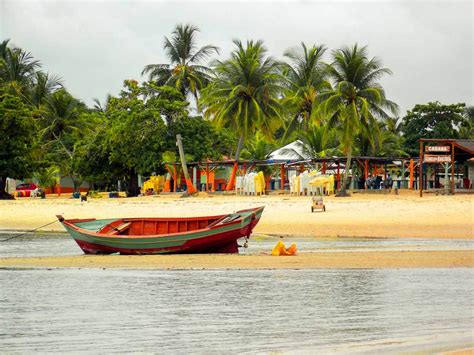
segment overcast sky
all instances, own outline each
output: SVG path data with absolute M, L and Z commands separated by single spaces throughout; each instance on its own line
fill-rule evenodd
M 181 23 L 191 23 L 201 28 L 198 45 L 213 44 L 221 48 L 220 59 L 226 59 L 233 48 L 232 39 L 262 39 L 273 57 L 280 59 L 287 48 L 299 45 L 303 40 L 307 45 L 324 44 L 330 49 L 353 44 L 368 45 L 369 55 L 381 58 L 384 65 L 393 71 L 393 75 L 382 80 L 387 96 L 400 105 L 402 115 L 415 104 L 436 100 L 446 103 L 464 102 L 474 105 L 473 48 L 473 27 L 474 7 L 472 1 L 281 1 L 182 1 L 36 1 L 0 0 L 0 40 L 10 38 L 12 43 L 29 51 L 42 62 L 44 70 L 62 77 L 67 88 L 75 96 L 90 104 L 93 98 L 105 99 L 107 92 L 115 96 L 120 90 L 124 79 L 144 79 L 140 74 L 146 63 L 168 63 L 162 47 L 164 36 L 169 36 L 175 25 Z

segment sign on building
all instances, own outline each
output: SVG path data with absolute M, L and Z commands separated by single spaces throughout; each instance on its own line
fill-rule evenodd
M 425 146 L 425 151 L 428 152 L 450 152 L 450 146 Z
M 451 161 L 451 156 L 449 155 L 424 155 L 423 158 L 423 162 L 426 163 L 450 163 Z

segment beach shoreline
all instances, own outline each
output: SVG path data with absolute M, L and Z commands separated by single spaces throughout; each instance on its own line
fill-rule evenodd
M 0 231 L 26 231 L 54 221 L 56 215 L 60 214 L 67 218 L 99 218 L 159 216 L 164 217 L 183 217 L 226 214 L 237 210 L 260 206 L 265 206 L 264 214 L 253 232 L 256 234 L 290 237 L 360 237 L 393 238 L 447 238 L 470 239 L 474 238 L 474 195 L 438 196 L 432 195 L 421 198 L 414 191 L 405 191 L 398 195 L 355 194 L 348 198 L 337 198 L 333 196 L 325 198 L 326 212 L 310 213 L 311 197 L 305 196 L 273 195 L 269 196 L 202 195 L 198 197 L 184 198 L 173 195 L 165 195 L 131 198 L 115 198 L 90 199 L 85 203 L 63 196 L 49 196 L 45 199 L 32 199 L 0 200 Z M 60 223 L 55 223 L 39 230 L 54 232 L 65 232 Z
M 474 255 L 472 250 L 444 250 L 442 251 L 378 251 L 322 252 L 300 253 L 295 256 L 278 257 L 267 254 L 253 255 L 225 254 L 187 254 L 165 255 L 145 255 L 137 256 L 119 255 L 97 256 L 91 255 L 69 256 L 18 257 L 0 258 L 0 269 L 11 268 L 93 268 L 136 269 L 177 270 L 254 270 L 287 269 L 366 269 L 399 268 L 474 268 Z

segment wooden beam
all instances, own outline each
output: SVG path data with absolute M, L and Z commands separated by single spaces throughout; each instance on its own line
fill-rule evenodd
M 281 178 L 280 188 L 281 192 L 284 192 L 285 175 L 285 171 L 284 164 L 281 164 L 280 167 L 280 180 Z
M 424 144 L 422 140 L 420 140 L 420 148 L 419 155 L 420 159 L 419 164 L 419 183 L 420 197 L 424 196 L 423 195 L 423 146 Z
M 454 159 L 454 143 L 451 143 L 451 191 L 454 196 L 455 192 L 454 175 L 455 162 Z

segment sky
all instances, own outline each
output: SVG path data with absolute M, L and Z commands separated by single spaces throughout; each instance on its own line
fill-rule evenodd
M 423 0 L 385 1 L 217 1 L 74 1 L 40 1 L 0 0 L 0 40 L 9 38 L 13 44 L 31 52 L 35 58 L 41 61 L 43 70 L 61 76 L 68 91 L 91 106 L 94 98 L 103 101 L 107 94 L 118 95 L 125 79 L 145 80 L 141 73 L 144 66 L 153 63 L 169 63 L 163 48 L 164 37 L 170 35 L 176 25 L 189 23 L 199 27 L 198 45 L 214 44 L 220 48 L 220 54 L 214 58 L 224 60 L 234 48 L 233 39 L 248 40 L 263 40 L 270 55 L 276 59 L 283 59 L 283 52 L 304 42 L 309 46 L 323 44 L 329 48 L 324 59 L 330 63 L 332 50 L 357 43 L 368 46 L 369 56 L 380 58 L 384 66 L 391 69 L 394 74 L 381 80 L 388 98 L 399 104 L 401 117 L 416 104 L 437 100 L 446 104 L 462 102 L 474 105 L 473 41 L 474 1 L 427 1 Z

